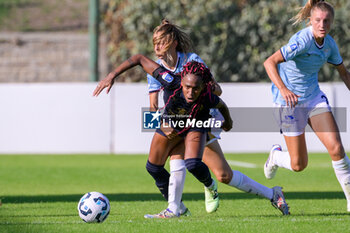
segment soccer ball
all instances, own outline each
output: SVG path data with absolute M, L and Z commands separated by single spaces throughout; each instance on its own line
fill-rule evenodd
M 78 204 L 78 210 L 80 218 L 84 221 L 90 223 L 96 222 L 97 223 L 101 223 L 108 217 L 110 210 L 110 204 L 108 198 L 101 193 L 97 192 L 88 192 L 81 198 Z

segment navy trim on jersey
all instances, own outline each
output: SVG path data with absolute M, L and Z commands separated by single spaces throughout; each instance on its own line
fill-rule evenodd
M 335 66 L 339 66 L 339 65 L 343 64 L 343 60 L 342 62 L 338 64 L 334 64 L 330 62 L 326 62 Z
M 161 89 L 157 89 L 159 90 L 153 90 L 149 91 L 149 94 L 157 92 L 160 92 Z
M 286 62 L 286 60 L 283 54 L 282 49 L 283 48 L 280 48 L 280 52 L 282 55 L 284 62 Z
M 315 39 L 314 37 L 313 39 L 315 44 L 318 49 L 323 49 L 325 42 L 325 37 L 323 43 L 322 45 L 318 45 L 318 44 Z

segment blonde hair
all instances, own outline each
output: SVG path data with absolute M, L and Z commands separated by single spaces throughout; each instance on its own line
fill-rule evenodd
M 298 24 L 304 21 L 308 20 L 312 13 L 314 9 L 319 9 L 323 11 L 327 11 L 331 13 L 333 19 L 334 17 L 334 11 L 333 7 L 330 3 L 326 2 L 323 0 L 309 0 L 305 5 L 305 6 L 300 9 L 297 15 L 292 18 L 291 21 L 294 21 L 293 24 L 294 25 Z
M 154 29 L 153 38 L 153 44 L 155 45 L 159 43 L 164 43 L 163 49 L 162 49 L 164 53 L 168 50 L 170 46 L 174 41 L 178 42 L 176 49 L 176 51 L 180 52 L 187 53 L 192 51 L 192 42 L 188 34 L 183 31 L 180 27 L 176 25 L 171 23 L 167 19 L 163 19 L 161 24 Z

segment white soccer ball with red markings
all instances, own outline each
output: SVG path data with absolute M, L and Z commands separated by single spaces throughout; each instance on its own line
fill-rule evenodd
M 110 210 L 110 204 L 108 198 L 101 193 L 97 192 L 88 192 L 81 198 L 78 204 L 78 210 L 80 218 L 84 221 L 88 223 L 101 223 L 108 217 Z

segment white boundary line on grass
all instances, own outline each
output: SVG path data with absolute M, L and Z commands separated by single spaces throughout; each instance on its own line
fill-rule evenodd
M 228 164 L 234 166 L 242 167 L 247 168 L 258 168 L 259 166 L 253 163 L 244 162 L 240 161 L 231 160 L 227 160 Z M 331 163 L 322 163 L 320 164 L 314 165 L 310 164 L 309 167 L 316 168 L 332 168 Z
M 227 161 L 229 164 L 230 165 L 242 167 L 249 168 L 257 168 L 258 166 L 256 164 L 244 162 L 231 160 L 227 160 Z

